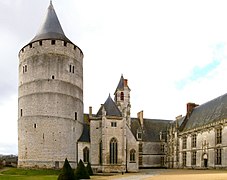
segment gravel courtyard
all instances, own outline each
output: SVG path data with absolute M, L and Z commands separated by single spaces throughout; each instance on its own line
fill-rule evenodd
M 142 170 L 141 169 L 139 173 L 131 173 L 121 174 L 110 176 L 93 176 L 92 179 L 109 180 L 158 180 L 226 180 L 227 178 L 227 170 L 193 170 L 173 169 L 145 169 L 147 170 Z

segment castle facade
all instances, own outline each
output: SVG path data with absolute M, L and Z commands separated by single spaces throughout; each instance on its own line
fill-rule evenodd
M 121 76 L 114 92 L 114 99 L 109 95 L 98 111 L 93 113 L 90 106 L 88 114 L 84 114 L 83 103 L 83 51 L 66 37 L 58 19 L 52 3 L 50 3 L 46 16 L 36 36 L 19 51 L 19 85 L 18 108 L 18 167 L 57 168 L 61 168 L 66 157 L 74 169 L 81 158 L 85 164 L 90 162 L 95 172 L 137 172 L 139 168 L 227 168 L 227 141 L 224 136 L 227 132 L 227 94 L 199 106 L 193 103 L 187 103 L 187 115 L 179 116 L 175 120 L 147 119 L 143 117 L 143 111 L 139 112 L 135 118 L 131 117 L 130 88 L 127 79 Z

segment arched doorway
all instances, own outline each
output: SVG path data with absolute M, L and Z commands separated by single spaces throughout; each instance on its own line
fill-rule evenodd
M 205 153 L 203 156 L 203 165 L 204 167 L 208 167 L 208 155 Z

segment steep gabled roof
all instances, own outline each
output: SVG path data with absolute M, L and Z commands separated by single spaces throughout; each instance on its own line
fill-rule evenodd
M 83 124 L 83 131 L 81 136 L 78 141 L 79 142 L 90 142 L 90 126 L 87 124 Z
M 57 16 L 57 15 L 52 4 L 52 1 L 50 1 L 50 4 L 47 11 L 46 15 L 42 24 L 38 32 L 34 38 L 32 39 L 30 43 L 33 42 L 40 40 L 45 40 L 50 39 L 61 40 L 72 43 L 71 42 L 65 35 L 62 28 Z
M 217 121 L 222 120 L 227 118 L 227 94 L 225 94 L 212 100 L 208 102 L 194 108 L 192 112 L 183 129 L 183 131 L 188 130 L 195 128 L 212 123 Z
M 105 102 L 100 108 L 97 114 L 97 116 L 101 116 L 102 114 L 102 108 L 104 108 L 106 112 L 106 115 L 109 116 L 114 116 L 121 117 L 122 115 L 120 111 L 115 103 L 112 99 L 110 95 L 109 96 Z

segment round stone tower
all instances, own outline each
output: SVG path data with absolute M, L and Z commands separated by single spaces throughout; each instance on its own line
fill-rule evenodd
M 18 167 L 25 167 L 54 168 L 61 168 L 66 157 L 72 166 L 76 168 L 77 160 L 77 141 L 81 134 L 83 129 L 82 122 L 83 124 L 83 54 L 80 48 L 73 43 L 65 36 L 52 4 L 50 2 L 46 16 L 42 25 L 36 36 L 25 46 L 19 51 L 19 86 L 18 109 Z

